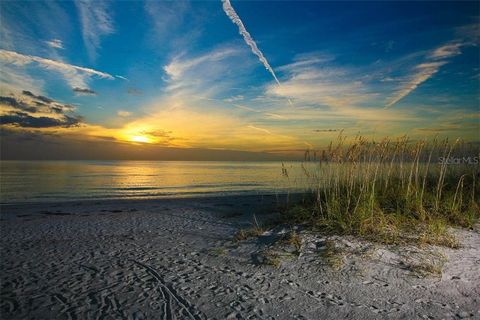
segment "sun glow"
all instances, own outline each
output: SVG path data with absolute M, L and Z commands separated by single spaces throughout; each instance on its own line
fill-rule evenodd
M 131 141 L 135 142 L 144 143 L 150 143 L 152 142 L 151 139 L 145 136 L 138 135 L 136 136 L 131 137 Z

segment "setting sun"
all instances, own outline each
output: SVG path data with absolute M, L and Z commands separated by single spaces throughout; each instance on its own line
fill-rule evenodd
M 144 143 L 150 143 L 152 142 L 151 139 L 145 136 L 137 135 L 138 136 L 133 136 L 131 139 L 131 141 L 135 142 Z

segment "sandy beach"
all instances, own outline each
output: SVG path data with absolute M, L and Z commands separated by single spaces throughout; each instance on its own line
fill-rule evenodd
M 1 319 L 341 319 L 448 319 L 465 318 L 480 319 L 480 236 L 478 231 L 453 230 L 462 247 L 458 249 L 431 247 L 398 247 L 367 243 L 353 238 L 326 237 L 297 229 L 302 244 L 295 255 L 289 245 L 276 241 L 291 230 L 279 227 L 260 236 L 241 241 L 232 239 L 238 230 L 250 227 L 254 213 L 260 221 L 275 213 L 276 198 L 272 196 L 233 196 L 198 199 L 179 199 L 75 202 L 40 204 L 6 205 L 1 208 Z M 337 268 L 326 262 L 322 252 L 330 239 L 341 249 Z M 440 274 L 423 274 L 420 268 L 414 268 L 416 262 L 426 260 L 441 264 Z M 281 259 L 278 268 L 263 262 L 262 255 L 266 250 L 275 251 Z

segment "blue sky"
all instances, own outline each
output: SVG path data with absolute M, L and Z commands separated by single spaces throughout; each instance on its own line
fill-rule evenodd
M 2 72 L 0 79 L 2 127 L 9 131 L 92 141 L 112 140 L 119 143 L 150 144 L 166 147 L 227 149 L 251 151 L 286 152 L 308 148 L 321 148 L 342 130 L 346 135 L 393 136 L 408 134 L 418 138 L 440 135 L 476 140 L 480 134 L 479 115 L 479 2 L 412 2 L 238 1 L 223 3 L 219 1 L 170 2 L 158 1 L 75 1 L 53 2 L 29 1 L 2 1 L 0 57 Z M 227 12 L 225 5 L 231 6 L 259 50 L 256 54 Z M 44 106 L 39 104 L 38 96 L 48 97 L 52 102 Z M 39 109 L 34 112 L 26 111 L 25 104 Z

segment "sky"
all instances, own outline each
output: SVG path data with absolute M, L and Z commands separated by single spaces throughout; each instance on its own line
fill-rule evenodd
M 307 150 L 320 150 L 341 134 L 348 137 L 361 135 L 375 139 L 408 135 L 413 139 L 429 139 L 435 136 L 478 142 L 480 135 L 480 19 L 480 3 L 476 1 L 453 2 L 441 1 L 330 2 L 324 1 L 122 1 L 7 1 L 0 2 L 0 106 L 1 151 L 3 159 L 82 159 L 257 160 L 295 157 Z

